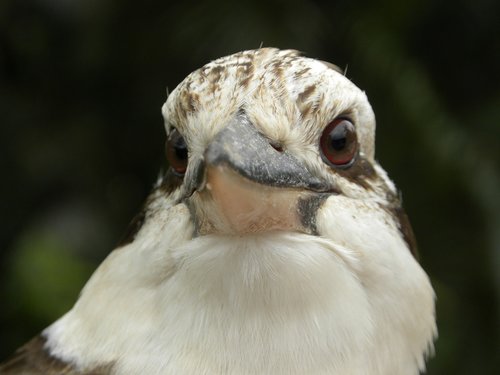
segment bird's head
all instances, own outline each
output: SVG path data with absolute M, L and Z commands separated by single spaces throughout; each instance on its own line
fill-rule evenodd
M 170 169 L 164 183 L 172 190 L 177 201 L 186 203 L 195 222 L 197 236 L 211 233 L 244 234 L 276 230 L 318 234 L 320 223 L 318 213 L 327 201 L 331 207 L 339 201 L 338 211 L 342 212 L 352 202 L 372 202 L 391 210 L 398 198 L 394 186 L 374 159 L 375 117 L 365 94 L 350 81 L 332 64 L 300 56 L 296 51 L 281 51 L 273 49 L 261 49 L 240 53 L 216 60 L 189 75 L 171 94 L 162 109 L 168 135 L 167 153 Z M 339 226 L 335 221 L 327 224 Z

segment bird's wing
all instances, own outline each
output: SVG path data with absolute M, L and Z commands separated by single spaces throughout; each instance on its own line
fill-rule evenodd
M 0 364 L 0 374 L 5 375 L 36 375 L 40 374 L 49 375 L 102 375 L 110 372 L 103 368 L 90 371 L 80 372 L 72 365 L 64 362 L 57 358 L 50 355 L 44 347 L 46 341 L 44 337 L 38 335 L 19 349 L 8 359 L 4 362 Z

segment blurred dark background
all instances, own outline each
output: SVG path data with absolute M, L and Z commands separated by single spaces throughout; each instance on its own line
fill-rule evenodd
M 439 332 L 435 358 L 430 361 L 428 374 L 497 374 L 500 367 L 500 73 L 500 2 L 495 0 L 455 1 L 339 1 L 326 4 L 306 0 L 230 1 L 169 3 L 165 1 L 83 0 L 0 0 L 0 359 L 7 355 L 71 307 L 87 278 L 118 240 L 151 187 L 160 169 L 164 167 L 164 132 L 160 109 L 166 97 L 166 88 L 173 89 L 189 72 L 218 57 L 262 45 L 303 50 L 307 55 L 348 67 L 347 76 L 367 92 L 378 119 L 377 157 L 404 193 L 404 201 L 418 238 L 422 262 L 436 288 Z

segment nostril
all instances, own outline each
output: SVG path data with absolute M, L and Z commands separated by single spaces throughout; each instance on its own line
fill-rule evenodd
M 281 144 L 276 143 L 272 143 L 271 141 L 270 145 L 277 151 L 280 152 L 280 153 L 284 151 L 284 150 Z

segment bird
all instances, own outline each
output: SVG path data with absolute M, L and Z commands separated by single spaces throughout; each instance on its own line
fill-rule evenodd
M 398 189 L 375 158 L 375 116 L 365 92 L 352 83 L 336 65 L 305 56 L 297 51 L 263 47 L 215 59 L 189 75 L 169 94 L 163 107 L 168 168 L 162 173 L 122 241 L 99 266 L 84 287 L 73 308 L 21 348 L 0 366 L 1 374 L 323 374 L 415 375 L 424 372 L 437 335 L 434 290 L 418 259 L 415 238 Z

